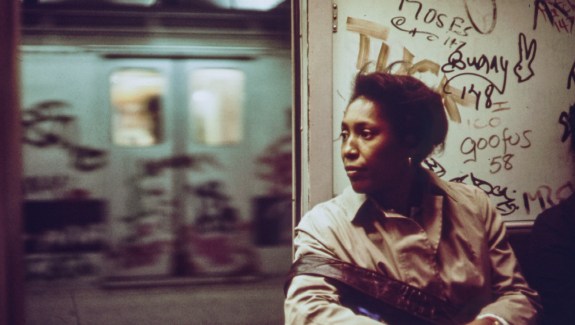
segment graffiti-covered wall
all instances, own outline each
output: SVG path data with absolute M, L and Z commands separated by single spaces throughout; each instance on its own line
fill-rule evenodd
M 556 204 L 574 192 L 572 155 L 570 151 L 568 113 L 571 106 L 575 105 L 575 35 L 574 26 L 575 8 L 572 1 L 466 1 L 368 0 L 359 2 L 338 2 L 337 31 L 334 35 L 334 120 L 339 121 L 349 96 L 350 82 L 357 71 L 370 62 L 373 69 L 383 70 L 396 61 L 391 73 L 415 75 L 441 94 L 450 122 L 445 150 L 423 163 L 445 179 L 477 185 L 488 194 L 506 220 L 533 220 L 538 213 Z M 348 184 L 344 174 L 336 174 L 336 193 Z

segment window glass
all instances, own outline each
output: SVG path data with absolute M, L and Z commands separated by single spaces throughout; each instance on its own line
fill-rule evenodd
M 200 69 L 191 72 L 189 76 L 189 112 L 190 122 L 193 126 L 192 142 L 210 145 L 226 145 L 239 143 L 242 139 L 243 128 L 242 117 L 244 94 L 244 75 L 242 71 L 233 69 Z
M 114 72 L 110 77 L 111 95 L 111 100 L 113 108 L 112 131 L 113 144 L 121 146 L 129 146 L 138 147 L 155 145 L 163 142 L 162 127 L 162 100 L 165 90 L 165 78 L 160 72 L 149 69 L 123 69 Z

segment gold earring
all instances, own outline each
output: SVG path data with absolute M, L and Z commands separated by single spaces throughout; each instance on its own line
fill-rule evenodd
M 408 166 L 411 167 L 412 165 L 412 157 L 408 157 Z

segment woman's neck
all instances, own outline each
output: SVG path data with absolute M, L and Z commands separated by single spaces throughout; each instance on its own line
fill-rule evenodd
M 404 215 L 409 215 L 409 211 L 414 202 L 414 194 L 418 192 L 416 188 L 417 186 L 417 172 L 415 169 L 411 169 L 400 180 L 394 184 L 387 184 L 393 186 L 387 186 L 379 192 L 375 193 L 371 196 L 378 204 L 382 208 L 386 210 L 391 210 Z

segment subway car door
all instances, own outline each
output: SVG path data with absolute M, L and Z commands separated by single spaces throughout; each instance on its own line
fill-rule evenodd
M 106 65 L 109 99 L 111 150 L 108 178 L 110 258 L 106 276 L 111 281 L 153 276 L 217 276 L 250 275 L 255 268 L 255 257 L 247 220 L 250 213 L 250 192 L 247 188 L 253 171 L 250 144 L 246 130 L 246 104 L 250 104 L 246 84 L 251 72 L 251 61 L 243 59 L 165 59 L 107 58 Z
M 160 168 L 162 160 L 173 156 L 176 131 L 174 126 L 175 110 L 173 80 L 174 63 L 164 59 L 108 59 L 105 63 L 106 67 L 102 88 L 108 96 L 109 114 L 108 135 L 110 139 L 109 170 L 107 175 L 108 217 L 107 223 L 109 247 L 110 251 L 106 274 L 111 277 L 150 275 L 168 275 L 172 268 L 173 244 L 173 228 L 174 172 L 171 168 Z

